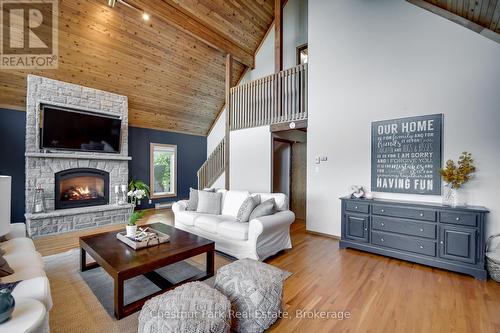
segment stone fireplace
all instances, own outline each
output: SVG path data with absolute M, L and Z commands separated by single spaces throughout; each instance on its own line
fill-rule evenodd
M 117 195 L 113 189 L 128 184 L 128 161 L 132 158 L 128 157 L 128 97 L 33 75 L 28 75 L 26 126 L 26 159 L 25 163 L 26 181 L 26 212 L 25 217 L 30 236 L 38 236 L 95 227 L 115 223 L 124 223 L 128 220 L 133 208 L 130 204 L 118 204 Z M 119 154 L 106 153 L 47 150 L 40 149 L 40 105 L 49 105 L 77 109 L 103 115 L 118 117 L 121 119 L 121 150 Z M 33 213 L 33 202 L 36 188 L 43 188 L 45 207 L 45 212 Z

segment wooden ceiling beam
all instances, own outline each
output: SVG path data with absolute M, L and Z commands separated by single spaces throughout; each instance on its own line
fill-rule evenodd
M 283 5 L 282 0 L 275 0 L 275 20 L 274 18 L 275 26 L 275 74 L 283 70 L 283 11 Z
M 226 54 L 230 54 L 239 62 L 251 68 L 254 68 L 254 56 L 233 42 L 222 36 L 210 27 L 203 24 L 190 14 L 181 9 L 174 1 L 170 0 L 155 1 L 153 5 L 151 1 L 145 0 L 127 0 L 128 3 L 163 20 L 204 43 Z

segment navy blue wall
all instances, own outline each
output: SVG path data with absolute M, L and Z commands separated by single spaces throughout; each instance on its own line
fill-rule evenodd
M 134 179 L 139 179 L 149 184 L 150 174 L 149 166 L 150 158 L 150 143 L 157 143 L 177 145 L 177 197 L 171 198 L 155 199 L 151 205 L 146 202 L 141 202 L 140 209 L 153 207 L 155 202 L 166 202 L 175 201 L 189 197 L 189 187 L 197 188 L 197 171 L 206 159 L 206 137 L 191 135 L 148 129 L 129 127 L 129 155 L 133 157 L 129 164 L 129 178 Z
M 177 187 L 178 197 L 153 200 L 153 205 L 143 201 L 140 209 L 153 207 L 155 202 L 166 202 L 189 197 L 189 187 L 197 187 L 197 178 L 196 173 L 206 158 L 206 137 L 155 130 L 129 127 L 129 155 L 133 157 L 129 164 L 129 178 L 140 179 L 149 184 L 149 142 L 158 143 L 173 144 L 177 145 L 178 155 L 177 160 L 178 164 Z M 11 221 L 16 222 L 23 222 L 25 210 L 25 156 L 25 112 L 0 109 L 0 174 L 12 176 L 12 204 Z
M 24 155 L 25 151 L 25 112 L 0 109 L 0 174 L 4 175 L 8 175 L 12 177 L 11 213 L 11 222 L 24 222 L 25 204 L 25 176 L 24 167 L 25 159 Z

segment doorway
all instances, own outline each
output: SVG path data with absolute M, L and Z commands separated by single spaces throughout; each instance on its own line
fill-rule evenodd
M 272 188 L 273 192 L 286 194 L 289 198 L 290 208 L 295 214 L 297 219 L 305 221 L 306 215 L 306 191 L 307 185 L 306 181 L 307 173 L 307 128 L 302 128 L 298 129 L 291 129 L 272 132 L 272 162 L 273 166 L 272 171 Z

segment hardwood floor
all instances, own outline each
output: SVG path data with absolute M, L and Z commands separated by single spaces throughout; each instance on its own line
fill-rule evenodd
M 284 305 L 285 317 L 279 320 L 270 328 L 271 332 L 500 332 L 500 284 L 493 281 L 480 281 L 468 276 L 354 250 L 339 250 L 337 240 L 308 233 L 303 222 L 298 221 L 292 225 L 292 235 L 293 249 L 270 258 L 265 262 L 294 273 L 286 280 L 284 292 Z M 44 255 L 62 252 L 78 246 L 78 236 L 96 231 L 83 231 L 35 239 L 37 249 Z M 171 211 L 149 211 L 140 223 L 156 222 L 173 223 Z M 228 262 L 224 257 L 216 255 L 216 267 Z M 102 230 L 120 229 L 124 226 L 113 226 Z M 321 311 L 329 318 L 320 319 Z M 316 318 L 303 318 L 316 314 Z

